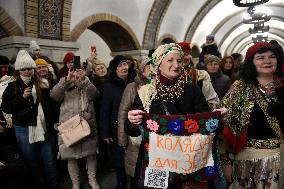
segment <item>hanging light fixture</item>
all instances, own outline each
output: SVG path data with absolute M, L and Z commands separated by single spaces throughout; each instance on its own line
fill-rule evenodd
M 254 43 L 267 41 L 268 37 L 268 32 L 270 28 L 270 27 L 263 24 L 271 19 L 271 11 L 260 6 L 257 6 L 263 4 L 269 1 L 270 0 L 233 0 L 234 4 L 239 7 L 248 7 L 247 12 L 243 17 L 243 23 L 246 24 L 253 24 L 253 28 L 249 28 L 249 32 L 251 35 Z
M 239 7 L 247 7 L 259 5 L 265 3 L 269 1 L 270 0 L 233 0 L 234 4 Z

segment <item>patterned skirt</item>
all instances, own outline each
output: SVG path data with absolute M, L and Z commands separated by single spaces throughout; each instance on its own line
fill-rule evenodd
M 245 148 L 242 152 L 238 153 L 235 157 L 233 165 L 233 174 L 234 182 L 230 185 L 229 189 L 278 189 L 279 176 L 280 164 L 280 148 L 270 149 L 265 149 Z

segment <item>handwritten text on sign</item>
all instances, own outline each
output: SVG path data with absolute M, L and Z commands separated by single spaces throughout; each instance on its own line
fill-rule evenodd
M 214 161 L 212 155 L 212 146 L 214 134 L 208 135 L 203 135 L 199 133 L 188 136 L 159 135 L 150 131 L 149 136 L 149 167 L 165 169 L 171 172 L 179 173 L 184 174 L 188 174 L 196 171 L 200 169 L 205 167 L 214 165 Z

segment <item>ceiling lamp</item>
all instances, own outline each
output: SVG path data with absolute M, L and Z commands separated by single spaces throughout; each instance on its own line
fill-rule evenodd
M 243 18 L 243 23 L 246 24 L 257 24 L 269 21 L 271 18 L 271 13 L 268 9 L 260 8 L 262 7 L 257 7 L 251 6 L 253 7 L 249 7 L 247 11 L 247 15 L 246 13 Z
M 268 32 L 270 28 L 269 26 L 265 26 L 262 22 L 262 24 L 258 24 L 254 25 L 254 27 L 253 28 L 249 28 L 249 32 L 250 34 L 263 33 Z
M 269 1 L 270 0 L 233 0 L 234 4 L 239 7 L 247 7 L 259 5 L 265 3 Z

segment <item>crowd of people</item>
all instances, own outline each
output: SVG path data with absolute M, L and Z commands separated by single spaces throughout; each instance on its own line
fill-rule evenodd
M 221 56 L 213 35 L 207 35 L 206 42 L 202 45 L 199 60 L 195 65 L 191 53 L 191 44 L 187 42 L 164 44 L 150 51 L 148 57 L 137 60 L 129 56 L 117 55 L 110 61 L 108 66 L 97 57 L 96 47 L 91 47 L 91 53 L 87 61 L 80 61 L 78 66 L 75 62 L 77 57 L 74 52 L 67 52 L 63 59 L 61 69 L 46 56 L 42 55 L 40 48 L 36 41 L 31 41 L 29 50 L 19 50 L 14 64 L 5 56 L 0 56 L 0 102 L 1 106 L 0 119 L 0 188 L 34 188 L 59 189 L 62 177 L 61 159 L 67 162 L 67 169 L 73 189 L 79 189 L 81 184 L 80 173 L 86 168 L 90 189 L 101 189 L 98 167 L 102 164 L 110 164 L 116 176 L 116 189 L 135 188 L 163 188 L 204 189 L 274 189 L 284 187 L 284 166 L 281 159 L 284 154 L 283 142 L 284 122 L 284 56 L 282 47 L 275 41 L 256 43 L 249 47 L 244 57 L 238 53 Z M 87 122 L 92 132 L 71 146 L 67 146 L 59 129 L 60 124 L 78 114 Z M 178 165 L 186 162 L 192 165 L 186 168 Z M 176 141 L 175 146 L 169 145 L 169 141 Z M 173 156 L 168 149 L 176 150 Z M 201 147 L 204 151 L 199 160 Z M 162 161 L 162 157 L 173 159 Z M 200 148 L 194 146 L 198 141 Z

